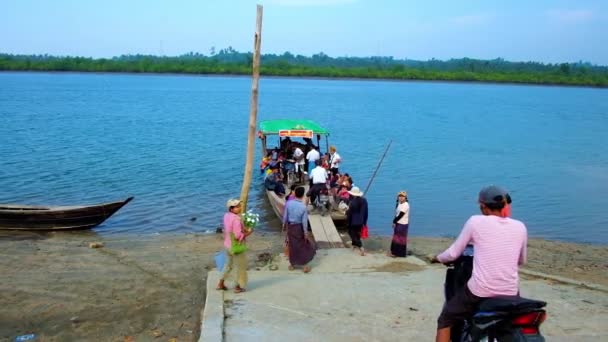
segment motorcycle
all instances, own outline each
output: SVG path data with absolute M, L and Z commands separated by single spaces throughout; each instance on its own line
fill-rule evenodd
M 544 342 L 545 340 L 540 331 L 540 326 L 547 316 L 544 309 L 546 302 L 515 296 L 509 297 L 496 297 L 484 299 L 480 304 L 473 316 L 468 318 L 460 324 L 451 327 L 451 340 L 457 342 L 495 341 L 502 342 Z M 447 268 L 444 289 L 446 302 L 465 287 L 472 273 L 473 265 L 474 249 L 472 245 L 468 245 L 460 257 L 452 263 L 446 264 Z
M 326 214 L 330 212 L 331 205 L 330 200 L 329 190 L 325 187 L 321 189 L 320 189 L 318 193 L 313 204 L 314 208 L 320 210 L 321 216 L 325 216 Z

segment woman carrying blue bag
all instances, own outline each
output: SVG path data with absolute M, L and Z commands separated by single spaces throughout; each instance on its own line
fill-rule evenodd
M 224 216 L 224 246 L 226 249 L 225 254 L 227 261 L 223 260 L 225 264 L 223 268 L 223 272 L 221 277 L 217 286 L 217 290 L 225 290 L 229 289 L 225 285 L 225 280 L 231 273 L 232 269 L 236 266 L 237 278 L 237 284 L 234 291 L 236 293 L 245 292 L 248 279 L 247 275 L 246 238 L 253 231 L 245 229 L 240 217 L 241 209 L 241 201 L 237 199 L 229 199 L 226 204 L 228 211 Z M 222 263 L 222 256 L 218 254 L 215 261 L 219 264 Z

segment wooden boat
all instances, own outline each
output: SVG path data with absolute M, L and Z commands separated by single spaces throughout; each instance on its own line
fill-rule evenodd
M 316 138 L 316 146 L 318 146 L 321 156 L 329 150 L 329 146 L 328 141 L 329 131 L 313 121 L 309 120 L 268 120 L 266 121 L 260 121 L 258 135 L 262 143 L 262 155 L 266 156 L 270 150 L 267 145 L 270 137 L 278 137 L 277 146 L 282 146 L 282 143 L 285 138 L 301 138 L 312 139 Z M 285 198 L 280 197 L 272 191 L 266 190 L 267 196 L 273 210 L 278 217 L 282 220 L 284 207 L 286 202 Z M 332 208 L 329 213 L 336 227 L 344 227 L 346 224 L 346 217 L 345 213 L 334 208 Z M 325 137 L 325 151 L 321 151 L 321 137 Z M 285 187 L 288 192 L 291 184 L 287 183 Z M 308 190 L 308 182 L 305 182 L 304 187 Z
M 130 197 L 125 200 L 121 201 L 88 206 L 36 206 L 10 205 L 0 204 L 0 229 L 7 230 L 67 230 L 90 229 L 100 224 L 133 199 L 133 197 Z

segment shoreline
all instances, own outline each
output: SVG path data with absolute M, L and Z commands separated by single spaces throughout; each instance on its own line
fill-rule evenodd
M 280 75 L 260 75 L 265 78 L 319 80 L 337 81 L 341 80 L 362 81 L 412 82 L 472 84 L 481 84 L 519 86 L 556 87 L 579 88 L 602 89 L 608 89 L 608 85 L 591 85 L 569 84 L 547 83 L 536 83 L 509 81 L 500 82 L 496 81 L 456 80 L 428 79 L 412 79 L 361 77 L 343 77 L 321 76 L 302 76 Z M 0 70 L 0 73 L 38 73 L 61 74 L 95 74 L 104 75 L 108 74 L 137 75 L 179 76 L 206 77 L 222 77 L 245 78 L 251 78 L 250 74 L 234 74 L 210 73 L 206 74 L 200 73 L 155 72 L 105 71 L 88 71 L 84 70 L 80 71 L 38 70 Z
M 129 338 L 137 340 L 149 340 L 162 336 L 163 341 L 174 337 L 179 341 L 198 341 L 201 313 L 205 303 L 207 273 L 214 268 L 213 254 L 222 248 L 223 239 L 220 234 L 165 234 L 141 236 L 87 234 L 74 232 L 45 234 L 5 234 L 0 235 L 0 271 L 3 275 L 0 302 L 3 312 L 0 316 L 0 339 L 12 340 L 19 335 L 34 333 L 42 340 L 123 340 Z M 529 244 L 527 269 L 608 287 L 608 247 L 530 239 Z M 248 258 L 250 271 L 261 268 L 282 252 L 284 237 L 278 233 L 260 231 L 251 237 Z M 414 255 L 424 256 L 440 252 L 454 240 L 449 238 L 410 237 L 408 247 Z M 390 237 L 372 236 L 362 242 L 369 252 L 382 257 L 390 245 Z M 102 242 L 103 248 L 89 248 L 90 242 Z

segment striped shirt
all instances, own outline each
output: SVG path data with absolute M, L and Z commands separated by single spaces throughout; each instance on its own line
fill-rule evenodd
M 526 263 L 527 253 L 527 230 L 523 222 L 506 217 L 505 218 L 493 215 L 473 215 L 465 224 L 457 240 L 445 251 L 436 257 L 440 262 L 445 263 L 455 260 L 460 256 L 468 243 L 474 245 L 473 271 L 471 278 L 468 282 L 468 288 L 475 295 L 479 297 L 514 296 L 519 292 L 518 266 Z

